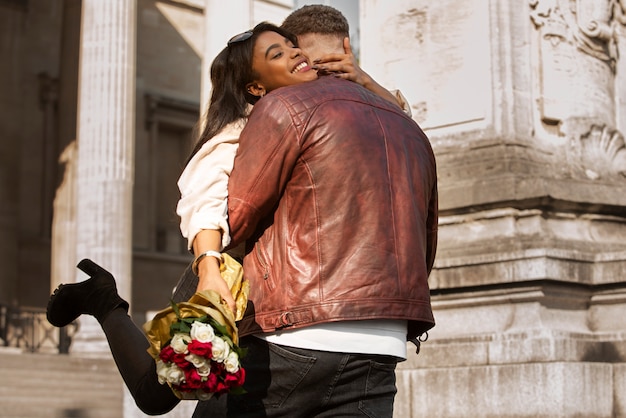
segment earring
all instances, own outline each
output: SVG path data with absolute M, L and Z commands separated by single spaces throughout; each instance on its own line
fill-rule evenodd
M 266 92 L 264 88 L 260 88 L 256 89 L 252 88 L 248 88 L 248 93 L 249 93 L 254 96 L 261 98 L 266 94 Z

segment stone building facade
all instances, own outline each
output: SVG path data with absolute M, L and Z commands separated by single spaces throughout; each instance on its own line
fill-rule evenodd
M 410 101 L 414 117 L 430 137 L 437 157 L 440 188 L 440 239 L 435 269 L 430 278 L 437 325 L 418 355 L 413 354 L 399 367 L 396 417 L 485 417 L 626 416 L 626 147 L 623 134 L 626 121 L 626 5 L 623 0 L 359 0 L 361 66 L 388 88 L 399 88 Z M 295 7 L 293 0 L 50 0 L 0 0 L 0 127 L 0 305 L 44 308 L 50 292 L 60 282 L 83 280 L 75 261 L 88 256 L 114 272 L 139 324 L 158 308 L 189 260 L 174 209 L 178 193 L 175 184 L 190 147 L 196 124 L 211 87 L 206 79 L 210 62 L 230 36 L 264 20 L 279 22 Z M 97 324 L 81 319 L 81 330 L 74 338 L 72 357 L 108 352 Z M 140 416 L 127 404 L 125 416 Z
M 437 324 L 420 354 L 401 366 L 397 416 L 489 417 L 626 416 L 626 305 L 626 150 L 623 133 L 626 121 L 626 63 L 623 58 L 626 45 L 626 4 L 622 1 L 597 0 L 463 1 L 397 1 L 393 10 L 383 1 L 361 1 L 362 64 L 381 84 L 400 88 L 411 101 L 414 116 L 430 137 L 437 156 L 440 191 L 440 241 L 434 273 L 430 277 Z

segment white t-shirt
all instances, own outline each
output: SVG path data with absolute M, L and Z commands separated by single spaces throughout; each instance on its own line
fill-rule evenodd
M 301 329 L 279 331 L 274 333 L 262 334 L 257 336 L 270 342 L 280 345 L 317 350 L 335 352 L 391 355 L 405 361 L 407 353 L 407 320 L 363 320 L 361 321 L 344 321 L 312 325 Z

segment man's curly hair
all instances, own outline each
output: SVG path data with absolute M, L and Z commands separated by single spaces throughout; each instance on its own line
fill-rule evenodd
M 284 29 L 297 36 L 304 34 L 313 33 L 335 35 L 342 37 L 349 37 L 349 24 L 345 16 L 338 10 L 332 7 L 324 5 L 306 5 L 291 13 L 284 21 L 281 26 Z

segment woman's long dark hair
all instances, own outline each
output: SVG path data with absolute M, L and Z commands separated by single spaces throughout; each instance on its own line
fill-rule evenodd
M 289 39 L 293 44 L 297 45 L 296 37 L 277 26 L 267 22 L 261 22 L 251 30 L 252 35 L 248 38 L 241 41 L 232 42 L 217 55 L 211 66 L 210 75 L 212 86 L 212 91 L 205 119 L 205 126 L 194 147 L 189 158 L 193 157 L 204 144 L 220 132 L 226 125 L 248 116 L 248 105 L 256 103 L 260 97 L 251 95 L 245 86 L 259 77 L 253 70 L 253 52 L 258 36 L 264 32 L 273 31 Z

